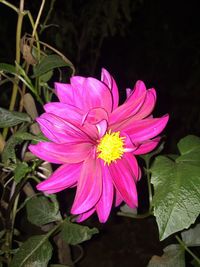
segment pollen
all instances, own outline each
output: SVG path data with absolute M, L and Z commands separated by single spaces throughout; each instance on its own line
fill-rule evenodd
M 120 132 L 111 132 L 111 130 L 108 131 L 100 140 L 97 147 L 98 158 L 100 158 L 104 160 L 104 164 L 106 164 L 110 165 L 111 162 L 116 162 L 116 160 L 122 158 L 122 157 L 124 153 L 124 141 L 125 137 L 120 137 Z

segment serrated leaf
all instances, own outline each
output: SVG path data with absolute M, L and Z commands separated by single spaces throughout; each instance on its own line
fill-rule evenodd
M 16 183 L 18 183 L 22 180 L 20 179 L 23 179 L 28 172 L 30 172 L 30 168 L 26 162 L 21 162 L 19 163 L 18 163 L 14 171 L 14 179 Z
M 147 267 L 185 267 L 185 263 L 184 250 L 178 245 L 173 244 L 171 245 L 170 245 L 165 248 L 164 249 L 164 253 L 161 257 L 156 255 L 152 257 Z
M 56 199 L 55 196 L 52 195 L 51 197 L 39 196 L 36 197 L 31 199 L 27 202 L 27 207 L 26 205 L 27 211 L 27 217 L 30 222 L 36 225 L 41 226 L 48 223 L 61 220 L 62 219 L 60 214 L 58 204 Z
M 25 113 L 12 111 L 12 112 L 7 110 L 3 108 L 0 108 L 0 128 L 11 127 L 19 124 L 25 122 L 31 122 L 31 118 Z
M 73 64 L 68 60 L 63 60 L 61 56 L 55 54 L 51 54 L 53 55 L 44 56 L 40 62 L 40 63 L 36 65 L 34 69 L 34 73 L 33 78 L 40 76 L 56 68 L 68 66 L 72 68 Z
M 38 236 L 33 236 L 23 243 L 20 248 L 14 256 L 12 261 L 10 267 L 47 267 L 47 265 L 52 255 L 52 247 L 50 243 L 47 239 L 47 235 L 42 235 Z
M 154 213 L 158 226 L 161 240 L 178 231 L 188 228 L 192 223 L 194 223 L 200 211 L 200 163 L 200 153 L 199 138 L 193 138 L 193 136 L 188 136 L 180 141 L 178 145 L 181 155 L 174 160 L 169 158 L 166 156 L 158 156 L 156 159 L 152 168 L 152 183 L 154 187 L 155 194 L 153 198 Z M 190 143 L 190 145 L 186 144 Z
M 99 232 L 97 228 L 94 228 L 90 229 L 89 227 L 80 225 L 75 223 L 71 223 L 70 221 L 65 221 L 62 226 L 61 235 L 62 239 L 67 243 L 71 245 L 75 245 L 83 242 L 90 239 L 93 235 L 98 233 Z
M 188 230 L 182 232 L 181 234 L 183 242 L 189 247 L 192 246 L 200 246 L 200 224 L 197 224 L 195 227 Z

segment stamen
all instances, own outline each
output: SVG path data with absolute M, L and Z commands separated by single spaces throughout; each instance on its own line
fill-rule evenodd
M 120 137 L 120 132 L 111 132 L 111 130 L 110 130 L 101 138 L 97 147 L 98 158 L 99 158 L 103 159 L 105 164 L 107 163 L 109 165 L 112 161 L 116 162 L 116 160 L 122 158 L 123 155 L 125 150 L 124 147 L 124 141 L 125 137 Z

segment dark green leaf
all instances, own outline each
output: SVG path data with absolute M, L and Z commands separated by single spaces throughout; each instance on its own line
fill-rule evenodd
M 68 66 L 71 67 L 73 66 L 71 62 L 68 60 L 63 60 L 62 57 L 59 56 L 55 54 L 51 54 L 53 55 L 44 56 L 39 64 L 36 65 L 34 69 L 34 73 L 33 78 L 36 77 L 40 76 L 56 68 Z
M 47 72 L 40 76 L 40 81 L 41 83 L 45 83 L 49 81 L 51 78 L 53 74 L 53 71 L 51 70 L 48 72 Z
M 31 118 L 25 113 L 18 112 L 12 111 L 12 112 L 2 108 L 0 108 L 0 128 L 2 128 L 14 126 L 23 122 L 31 122 Z
M 147 267 L 185 267 L 185 263 L 184 250 L 178 245 L 173 244 L 168 246 L 164 249 L 164 253 L 161 257 L 156 255 L 152 257 Z
M 58 204 L 55 196 L 53 195 L 50 197 L 40 196 L 30 199 L 27 203 L 27 217 L 30 222 L 34 224 L 39 226 L 52 222 L 57 221 L 62 219 L 60 214 Z
M 11 263 L 10 267 L 46 267 L 51 257 L 52 253 L 52 247 L 50 243 L 47 239 L 47 235 L 41 235 L 39 236 L 34 236 L 30 237 L 27 241 L 25 241 L 15 255 Z
M 200 140 L 198 137 L 188 136 L 181 140 L 178 145 L 181 155 L 174 160 L 164 156 L 158 156 L 155 161 L 152 171 L 152 182 L 154 186 L 155 194 L 153 198 L 154 213 L 157 221 L 161 240 L 176 232 L 189 227 L 193 223 L 194 223 L 200 211 L 200 148 L 199 144 Z
M 16 158 L 15 149 L 16 145 L 18 145 L 22 143 L 24 141 L 30 141 L 28 140 L 35 141 L 39 141 L 44 140 L 43 138 L 39 136 L 35 136 L 29 133 L 19 130 L 19 131 L 11 136 L 7 142 L 4 148 L 2 155 L 2 161 L 7 165 L 8 165 L 10 161 L 16 163 Z
M 50 267 L 71 267 L 69 265 L 65 265 L 57 264 L 51 264 Z
M 16 183 L 19 183 L 20 182 L 22 178 L 24 178 L 27 173 L 30 172 L 30 168 L 26 162 L 21 162 L 19 163 L 18 163 L 14 171 L 14 178 Z
M 2 71 L 7 72 L 12 74 L 16 74 L 16 67 L 13 65 L 4 63 L 0 63 L 0 71 Z
M 89 227 L 80 225 L 81 224 L 72 223 L 69 221 L 65 221 L 62 227 L 61 236 L 65 242 L 71 245 L 75 245 L 83 242 L 90 239 L 93 235 L 98 233 L 99 232 L 97 228 L 93 228 L 91 230 Z
M 188 230 L 184 231 L 181 233 L 182 239 L 185 244 L 190 247 L 191 246 L 200 246 L 200 224 L 197 224 L 195 227 Z

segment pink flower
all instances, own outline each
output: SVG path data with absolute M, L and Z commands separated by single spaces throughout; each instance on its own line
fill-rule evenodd
M 39 142 L 38 144 L 29 146 L 30 151 L 41 159 L 53 163 L 62 164 L 48 179 L 38 184 L 37 189 L 45 192 L 49 194 L 58 192 L 67 188 L 77 186 L 76 194 L 71 213 L 79 215 L 77 221 L 83 221 L 96 211 L 99 218 L 100 222 L 105 222 L 108 218 L 113 202 L 116 207 L 123 201 L 131 208 L 137 207 L 138 201 L 136 183 L 140 177 L 140 170 L 135 155 L 145 154 L 153 150 L 157 145 L 160 140 L 159 134 L 166 126 L 168 119 L 168 115 L 158 118 L 154 118 L 151 114 L 156 102 L 156 93 L 154 89 L 146 89 L 145 84 L 138 80 L 133 90 L 127 89 L 127 98 L 124 104 L 118 106 L 119 98 L 117 86 L 112 76 L 104 69 L 102 68 L 101 81 L 91 77 L 87 78 L 78 76 L 71 77 L 70 84 L 55 83 L 56 92 L 60 102 L 47 103 L 44 107 L 46 112 L 40 116 L 37 120 L 43 133 L 51 142 Z

